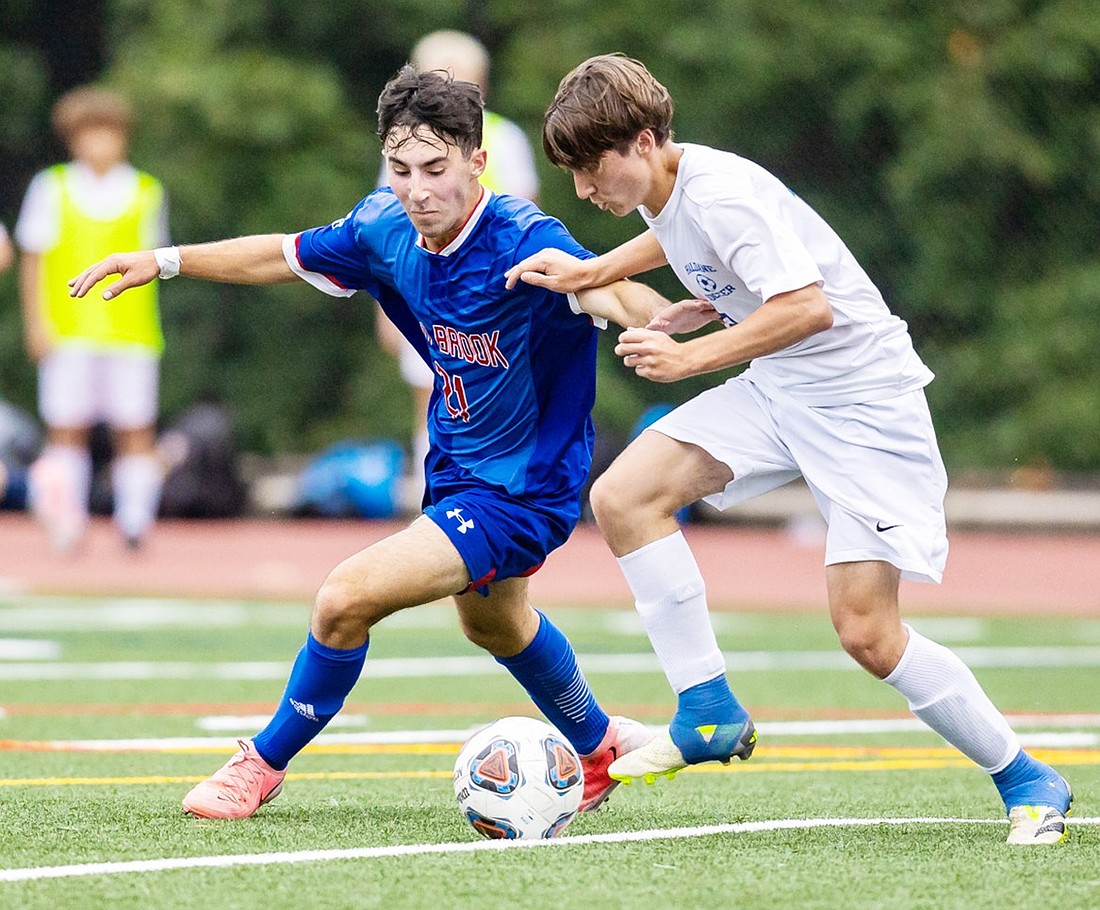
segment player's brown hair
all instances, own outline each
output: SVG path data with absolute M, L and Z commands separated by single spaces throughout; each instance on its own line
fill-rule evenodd
M 641 131 L 651 129 L 659 146 L 672 135 L 671 126 L 674 104 L 666 88 L 658 82 L 641 62 L 617 53 L 589 58 L 564 77 L 544 117 L 543 144 L 547 157 L 555 166 L 582 171 L 594 168 L 602 154 L 610 150 L 624 152 Z
M 126 99 L 112 91 L 95 86 L 83 86 L 68 91 L 57 100 L 51 112 L 51 123 L 55 131 L 64 142 L 69 143 L 77 132 L 88 126 L 107 126 L 117 128 L 129 135 L 133 120 L 132 110 Z
M 405 65 L 384 87 L 378 102 L 378 134 L 384 145 L 391 132 L 398 127 L 405 127 L 414 132 L 423 126 L 445 143 L 457 146 L 466 158 L 482 144 L 483 103 L 480 89 L 476 84 L 454 80 L 449 73 L 439 70 L 421 73 L 410 65 Z

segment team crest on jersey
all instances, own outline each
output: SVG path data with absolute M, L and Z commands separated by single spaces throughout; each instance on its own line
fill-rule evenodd
M 692 261 L 685 264 L 684 269 L 686 275 L 693 276 L 700 291 L 700 297 L 712 302 L 731 295 L 736 291 L 736 287 L 731 284 L 720 286 L 713 276 L 717 272 L 717 268 L 708 264 Z
M 710 294 L 716 291 L 718 287 L 718 283 L 710 277 L 701 273 L 695 275 L 695 281 L 705 294 Z

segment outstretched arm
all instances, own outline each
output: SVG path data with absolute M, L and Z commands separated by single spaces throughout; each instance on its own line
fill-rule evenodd
M 257 235 L 179 247 L 179 274 L 189 277 L 235 284 L 271 284 L 292 282 L 296 277 L 281 252 L 284 234 Z M 160 276 L 161 269 L 152 250 L 129 253 L 117 253 L 87 268 L 69 282 L 71 297 L 82 297 L 107 276 L 116 274 L 121 277 L 104 290 L 103 299 L 110 299 L 130 288 L 146 284 Z
M 519 281 L 562 293 L 606 285 L 614 281 L 657 268 L 668 261 L 654 234 L 650 230 L 642 234 L 606 253 L 593 259 L 580 260 L 557 249 L 545 249 L 519 262 L 506 272 L 506 287 L 510 289 Z
M 668 299 L 643 284 L 624 280 L 620 280 L 602 287 L 579 290 L 575 295 L 582 310 L 590 314 L 615 323 L 624 328 L 646 326 L 662 310 L 669 305 Z

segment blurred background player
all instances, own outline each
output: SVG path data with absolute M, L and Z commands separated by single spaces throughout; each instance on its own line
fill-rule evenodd
M 426 420 L 434 379 L 432 372 L 388 319 L 376 318 L 377 336 L 383 347 L 398 359 L 401 377 L 410 388 L 413 401 L 413 447 L 401 504 L 406 511 L 416 512 L 420 510 L 424 484 L 424 459 L 428 450 Z M 539 183 L 531 144 L 523 130 L 513 122 L 489 110 L 483 112 L 483 147 L 487 153 L 486 169 L 480 183 L 497 194 L 506 194 L 537 201 Z M 480 87 L 483 98 L 488 97 L 490 57 L 482 43 L 468 33 L 452 30 L 439 30 L 426 35 L 417 42 L 410 55 L 410 63 L 419 72 L 446 71 L 457 81 L 472 82 Z M 390 181 L 384 161 L 377 185 L 388 186 Z
M 13 424 L 9 420 L 9 415 L 19 420 L 19 412 L 0 397 L 0 509 L 21 509 L 25 506 L 26 492 L 25 469 L 9 456 L 7 443 L 9 434 L 5 431 Z M 12 266 L 14 259 L 14 252 L 10 237 L 5 226 L 0 222 L 0 274 Z
M 10 237 L 5 226 L 0 222 L 0 272 L 6 271 L 13 263 L 14 259 L 14 252 Z
M 143 249 L 167 244 L 167 206 L 161 182 L 126 162 L 133 114 L 125 99 L 112 92 L 88 85 L 68 92 L 54 106 L 51 123 L 73 159 L 38 173 L 28 186 L 14 234 L 21 251 L 20 284 L 27 356 L 38 365 L 39 409 L 48 431 L 45 449 L 30 471 L 30 504 L 60 553 L 75 548 L 87 524 L 92 467 L 88 438 L 93 425 L 102 422 L 111 427 L 114 458 L 111 469 L 115 521 L 128 547 L 137 549 L 156 516 L 163 472 L 154 454 L 160 356 L 163 346 L 155 284 L 119 300 L 72 300 L 65 282 L 83 266 L 118 249 Z

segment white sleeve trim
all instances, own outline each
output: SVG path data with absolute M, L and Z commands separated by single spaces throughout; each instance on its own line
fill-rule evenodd
M 591 319 L 594 326 L 600 329 L 606 329 L 608 326 L 608 319 L 593 315 L 583 310 L 575 293 L 569 292 L 567 296 L 570 308 L 575 314 L 586 316 Z
M 288 265 L 297 276 L 319 290 L 330 296 L 337 297 L 349 297 L 356 293 L 356 289 L 342 287 L 327 276 L 320 273 L 309 271 L 304 268 L 298 258 L 297 251 L 297 240 L 300 234 L 286 234 L 282 243 L 283 255 Z

